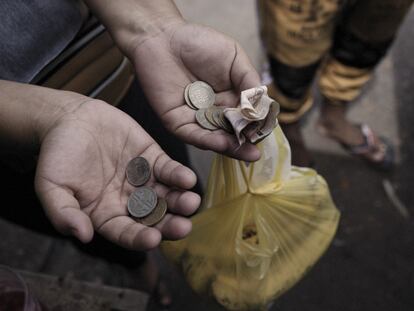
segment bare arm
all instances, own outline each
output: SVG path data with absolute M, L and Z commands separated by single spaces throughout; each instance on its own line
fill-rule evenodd
M 85 0 L 85 2 L 94 13 L 108 29 L 114 39 L 127 56 L 132 56 L 135 47 L 147 39 L 153 37 L 174 25 L 185 23 L 173 1 L 169 0 L 124 0 L 120 1 L 106 0 Z
M 8 81 L 0 80 L 0 145 L 1 149 L 8 150 L 12 149 L 34 151 L 38 150 L 42 138 L 50 126 L 66 112 L 74 109 L 78 105 L 77 101 L 84 101 L 88 98 L 71 92 L 58 91 L 51 89 Z

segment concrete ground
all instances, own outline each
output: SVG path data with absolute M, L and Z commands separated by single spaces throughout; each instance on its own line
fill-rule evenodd
M 309 146 L 315 157 L 319 173 L 327 179 L 334 199 L 342 214 L 340 226 L 336 237 L 328 251 L 310 272 L 292 289 L 276 301 L 271 310 L 308 311 L 352 311 L 357 310 L 374 311 L 410 311 L 414 309 L 414 191 L 414 122 L 414 64 L 412 57 L 414 50 L 414 11 L 410 12 L 393 47 L 376 71 L 360 100 L 352 106 L 350 115 L 354 120 L 368 123 L 380 134 L 389 138 L 397 147 L 400 162 L 392 174 L 377 173 L 362 162 L 347 155 L 334 143 L 317 134 L 314 127 L 318 109 L 311 112 L 303 129 Z M 140 281 L 139 275 L 135 269 L 94 257 L 78 250 L 69 240 L 48 237 L 17 226 L 8 221 L 0 220 L 0 262 L 20 269 L 68 277 L 91 282 L 135 289 Z M 254 1 L 248 0 L 176 0 L 177 4 L 188 19 L 211 26 L 238 39 L 259 70 L 264 59 L 257 33 L 257 24 Z M 174 295 L 174 304 L 171 310 L 222 310 L 218 306 L 193 294 L 180 276 L 166 262 L 162 271 L 170 282 Z M 208 174 L 211 153 L 190 148 L 191 159 L 204 185 Z M 392 186 L 395 193 L 384 192 L 384 183 Z M 158 310 L 156 306 L 151 306 L 150 310 Z

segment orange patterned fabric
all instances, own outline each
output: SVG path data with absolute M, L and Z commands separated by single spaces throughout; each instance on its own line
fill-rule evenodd
M 321 61 L 319 86 L 322 94 L 333 104 L 340 104 L 354 100 L 360 93 L 362 88 L 370 78 L 373 68 L 379 61 L 391 43 L 404 17 L 414 0 L 258 0 L 258 8 L 260 19 L 262 39 L 268 55 L 279 62 L 296 70 Z M 291 98 L 282 93 L 277 85 L 272 85 L 273 90 L 276 99 L 280 101 L 283 114 L 287 114 L 289 122 L 297 121 L 312 105 L 309 93 L 300 100 Z M 290 78 L 279 73 L 277 80 Z M 352 66 L 348 61 L 350 54 L 353 61 Z M 285 85 L 295 85 L 293 82 Z M 343 59 L 339 57 L 345 55 Z

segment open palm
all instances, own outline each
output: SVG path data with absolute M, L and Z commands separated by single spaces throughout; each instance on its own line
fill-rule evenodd
M 92 100 L 80 105 L 73 111 L 64 115 L 46 134 L 43 139 L 35 181 L 36 190 L 48 216 L 56 228 L 63 233 L 72 234 L 84 242 L 91 240 L 95 231 L 112 241 L 124 247 L 138 250 L 149 249 L 158 245 L 162 237 L 169 239 L 179 239 L 188 234 L 191 229 L 191 222 L 181 215 L 190 215 L 196 210 L 200 202 L 199 195 L 185 190 L 191 188 L 197 182 L 193 171 L 170 159 L 149 135 L 129 116 L 103 102 Z M 168 204 L 169 214 L 154 228 L 146 227 L 129 217 L 126 206 L 128 197 L 134 189 L 126 180 L 125 169 L 129 161 L 138 155 L 146 158 L 152 168 L 152 175 L 148 184 L 156 190 L 158 196 L 166 198 Z
M 216 104 L 236 107 L 242 90 L 260 85 L 260 81 L 257 73 L 251 64 L 242 48 L 232 39 L 209 28 L 193 24 L 179 24 L 168 30 L 162 32 L 156 36 L 139 43 L 134 50 L 132 58 L 141 83 L 150 103 L 168 129 L 186 142 L 204 149 L 208 149 L 247 161 L 257 160 L 260 156 L 258 149 L 253 145 L 247 143 L 240 148 L 235 137 L 221 130 L 212 132 L 201 128 L 195 121 L 195 112 L 185 104 L 183 95 L 185 86 L 196 80 L 202 80 L 211 85 L 216 93 Z

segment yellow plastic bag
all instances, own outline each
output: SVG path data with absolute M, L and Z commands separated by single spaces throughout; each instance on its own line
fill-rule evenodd
M 278 126 L 270 136 L 258 145 L 262 153 L 261 159 L 249 165 L 243 162 L 217 155 L 211 169 L 206 196 L 203 205 L 203 210 L 192 218 L 193 231 L 185 240 L 171 242 L 164 242 L 162 247 L 165 254 L 180 266 L 192 288 L 198 293 L 212 295 L 221 304 L 231 310 L 253 310 L 264 309 L 269 302 L 276 298 L 296 283 L 318 259 L 327 248 L 335 233 L 339 218 L 339 213 L 332 201 L 326 181 L 312 169 L 290 166 L 290 148 L 280 128 Z

